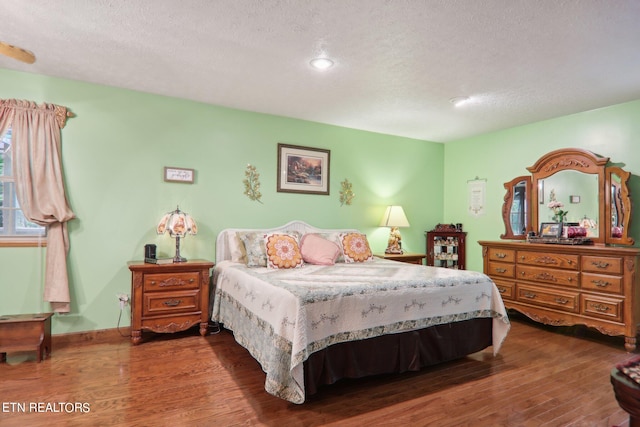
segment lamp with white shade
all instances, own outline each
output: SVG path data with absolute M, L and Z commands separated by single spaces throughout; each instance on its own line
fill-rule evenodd
M 157 227 L 157 234 L 163 234 L 167 231 L 170 236 L 176 238 L 176 251 L 175 256 L 173 259 L 174 262 L 184 262 L 188 260 L 180 255 L 180 238 L 184 238 L 187 234 L 196 235 L 197 233 L 197 225 L 191 216 L 185 212 L 181 211 L 178 206 L 175 210 L 165 214 L 160 221 Z
M 401 235 L 398 227 L 409 227 L 409 223 L 402 207 L 396 205 L 392 205 L 387 207 L 382 220 L 379 226 L 391 227 L 388 245 L 385 251 L 386 254 L 400 254 L 404 253 L 401 247 Z

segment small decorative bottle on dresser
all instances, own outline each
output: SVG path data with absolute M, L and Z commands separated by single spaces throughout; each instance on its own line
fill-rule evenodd
M 425 233 L 426 237 L 427 265 L 455 269 L 465 269 L 465 244 L 466 232 L 462 232 L 462 224 L 439 224 L 432 230 Z
M 214 266 L 213 262 L 202 260 L 190 260 L 185 262 L 177 262 L 163 265 L 141 262 L 130 262 L 128 266 L 132 273 L 131 310 L 131 342 L 135 345 L 141 342 L 143 329 L 158 333 L 173 333 L 186 330 L 199 324 L 200 335 L 205 336 L 208 330 L 209 312 L 209 285 L 210 269 Z

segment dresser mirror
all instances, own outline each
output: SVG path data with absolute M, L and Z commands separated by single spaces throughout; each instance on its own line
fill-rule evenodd
M 529 232 L 538 232 L 541 223 L 562 222 L 577 225 L 586 229 L 588 238 L 595 243 L 633 245 L 634 240 L 628 236 L 631 205 L 627 182 L 631 174 L 616 166 L 607 166 L 609 158 L 599 156 L 586 150 L 569 148 L 553 151 L 543 156 L 532 166 L 527 168 L 531 175 L 520 176 L 504 184 L 506 192 L 502 212 L 505 229 L 502 239 L 524 240 Z
M 528 231 L 530 231 L 531 221 L 530 196 L 531 188 L 531 177 L 527 175 L 514 178 L 513 180 L 504 184 L 506 192 L 502 209 L 502 214 L 505 227 L 505 233 L 500 236 L 503 239 L 519 239 L 524 240 Z

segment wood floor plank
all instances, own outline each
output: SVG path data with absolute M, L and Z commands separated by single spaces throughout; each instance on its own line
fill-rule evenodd
M 132 346 L 126 337 L 105 338 L 104 332 L 79 343 L 68 337 L 54 341 L 52 357 L 38 364 L 32 354 L 9 354 L 7 363 L 0 366 L 0 425 L 5 426 L 160 426 L 366 426 L 389 425 L 426 426 L 612 426 L 628 427 L 628 415 L 617 405 L 609 379 L 611 367 L 635 356 L 625 352 L 623 339 L 606 337 L 584 328 L 551 328 L 538 325 L 517 316 L 512 316 L 512 328 L 499 355 L 494 358 L 491 348 L 459 360 L 427 368 L 419 372 L 343 381 L 323 388 L 303 405 L 295 405 L 271 396 L 264 391 L 265 375 L 258 363 L 226 331 L 202 338 L 194 331 L 172 335 L 152 336 L 139 346 Z M 75 404 L 89 410 L 75 410 Z

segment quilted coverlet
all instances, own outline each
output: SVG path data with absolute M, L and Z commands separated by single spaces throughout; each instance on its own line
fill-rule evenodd
M 495 285 L 486 275 L 477 272 L 430 267 L 408 264 L 376 258 L 371 262 L 350 264 L 340 263 L 332 266 L 310 265 L 297 269 L 250 268 L 243 264 L 224 261 L 216 265 L 214 272 L 216 287 L 212 318 L 233 331 L 236 341 L 245 347 L 261 365 L 266 374 L 265 390 L 269 393 L 294 403 L 303 403 L 305 398 L 303 375 L 303 362 L 314 352 L 340 342 L 364 339 L 387 334 L 410 331 L 436 325 L 483 317 L 493 318 L 493 351 L 496 355 L 511 326 L 503 302 Z

